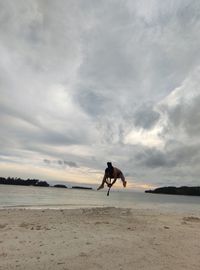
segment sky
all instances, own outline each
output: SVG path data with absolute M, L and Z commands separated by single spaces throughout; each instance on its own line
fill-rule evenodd
M 108 160 L 122 170 L 128 182 L 128 187 L 141 190 L 165 185 L 199 185 L 200 173 L 200 58 L 200 0 L 139 0 L 57 0 L 8 0 L 0 2 L 0 175 L 6 177 L 36 178 L 50 182 L 96 185 L 100 184 Z M 117 186 L 122 186 L 119 180 Z

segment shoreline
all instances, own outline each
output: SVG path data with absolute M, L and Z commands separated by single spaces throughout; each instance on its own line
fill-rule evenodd
M 200 215 L 191 215 L 178 213 L 166 213 L 155 210 L 133 209 L 127 208 L 103 207 L 96 207 L 92 208 L 66 209 L 0 209 L 0 269 L 31 269 L 51 269 L 80 270 L 89 269 L 93 270 L 98 269 L 107 269 L 111 270 L 122 269 L 130 270 L 134 269 L 157 270 L 165 269 L 188 270 L 198 270 L 200 263 L 199 251 L 200 247 Z
M 200 210 L 194 209 L 188 208 L 190 209 L 184 209 L 180 210 L 179 208 L 173 208 L 173 205 L 171 208 L 158 206 L 152 207 L 152 205 L 148 207 L 147 206 L 146 204 L 138 204 L 137 206 L 131 207 L 124 206 L 118 207 L 120 206 L 114 206 L 111 204 L 110 206 L 106 204 L 105 205 L 95 204 L 65 204 L 67 205 L 61 204 L 50 204 L 46 205 L 42 204 L 40 205 L 20 205 L 12 206 L 14 205 L 6 206 L 0 206 L 0 213 L 5 210 L 16 211 L 20 210 L 33 211 L 65 211 L 72 210 L 76 211 L 80 210 L 105 209 L 129 210 L 133 212 L 141 212 L 139 211 L 158 214 L 169 215 L 193 215 L 200 216 Z

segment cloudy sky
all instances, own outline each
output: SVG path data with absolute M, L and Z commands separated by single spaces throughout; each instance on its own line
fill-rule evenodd
M 24 178 L 36 178 L 49 181 L 85 183 L 97 185 L 101 180 L 107 161 L 112 161 L 113 165 L 122 169 L 129 183 L 129 187 L 135 189 L 168 185 L 199 185 L 200 181 L 200 28 L 200 0 L 139 0 L 58 0 L 6 0 L 0 2 L 0 172 L 1 176 L 16 176 Z

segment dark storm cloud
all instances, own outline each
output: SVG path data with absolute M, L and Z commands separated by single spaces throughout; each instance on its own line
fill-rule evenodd
M 77 168 L 78 166 L 75 162 L 71 161 L 68 161 L 64 160 L 63 162 L 64 164 L 70 166 L 68 167 L 72 167 Z
M 184 98 L 182 98 L 182 102 L 177 104 L 171 108 L 171 107 L 166 108 L 166 111 L 168 115 L 172 128 L 175 129 L 182 128 L 184 133 L 185 131 L 189 136 L 194 137 L 198 137 L 200 133 L 200 120 L 199 122 L 200 116 L 200 95 L 198 94 L 194 96 L 194 98 L 191 97 L 190 100 L 184 100 Z M 192 89 L 188 89 L 189 92 Z
M 83 89 L 78 93 L 77 97 L 76 97 L 80 105 L 90 116 L 95 117 L 99 115 L 100 114 L 106 113 L 106 98 L 101 95 L 101 93 L 95 93 L 92 91 L 84 89 L 83 91 Z
M 4 117 L 5 121 L 1 121 L 2 133 L 2 135 L 7 136 L 8 134 L 12 134 L 12 137 L 15 138 L 15 141 L 21 143 L 25 144 L 27 148 L 29 144 L 31 145 L 35 144 L 54 145 L 60 145 L 81 144 L 84 140 L 84 142 L 87 141 L 87 135 L 82 132 L 82 134 L 75 133 L 73 130 L 66 130 L 66 135 L 65 132 L 57 131 L 52 127 L 46 127 L 44 126 L 38 127 L 34 125 L 29 121 L 27 121 L 27 118 L 23 119 L 16 117 L 7 117 L 9 118 L 5 118 Z M 7 127 L 8 122 L 12 125 L 8 126 Z
M 161 169 L 164 173 L 166 168 L 166 170 L 171 170 L 178 171 L 178 175 L 185 174 L 183 173 L 187 174 L 188 167 L 192 167 L 194 168 L 199 166 L 200 158 L 200 150 L 199 145 L 181 145 L 181 144 L 177 142 L 172 142 L 174 143 L 167 143 L 165 149 L 163 150 L 162 151 L 154 148 L 148 149 L 150 148 L 145 148 L 141 149 L 141 152 L 135 155 L 134 162 L 138 165 L 136 166 L 140 166 L 144 168 L 157 169 Z
M 145 129 L 149 129 L 153 127 L 158 120 L 160 116 L 158 112 L 157 112 L 153 109 L 151 104 L 142 104 L 140 108 L 135 112 L 134 117 L 134 122 L 135 126 L 140 128 L 141 127 Z
M 71 167 L 78 168 L 78 164 L 77 166 L 76 162 L 63 160 L 53 160 L 45 159 L 43 160 L 45 164 L 50 165 L 57 164 L 63 167 L 67 167 L 65 166 Z
M 43 163 L 50 164 L 51 164 L 51 160 L 46 159 L 42 160 L 45 162 Z
M 85 34 L 83 41 L 83 46 L 87 46 L 84 51 L 85 55 L 80 70 L 80 78 L 85 88 L 92 87 L 102 92 L 106 95 L 113 94 L 113 101 L 117 106 L 120 102 L 120 99 L 124 92 L 126 93 L 125 98 L 132 102 L 142 97 L 143 99 L 154 100 L 169 93 L 175 86 L 179 84 L 190 69 L 195 65 L 197 49 L 196 44 L 194 50 L 190 50 L 192 44 L 192 40 L 196 39 L 196 33 L 198 22 L 198 18 L 194 18 L 194 11 L 192 5 L 176 4 L 172 5 L 168 9 L 161 4 L 162 16 L 151 17 L 144 13 L 144 17 L 138 17 L 134 2 L 130 4 L 132 8 L 132 13 L 128 7 L 117 2 L 104 2 L 103 9 L 92 11 L 97 21 L 100 16 L 104 18 L 101 23 L 92 25 L 89 32 Z M 180 21 L 179 18 L 187 9 L 191 10 L 189 17 L 193 23 L 187 25 L 188 31 L 186 32 L 182 25 L 184 20 L 184 16 Z M 110 8 L 115 6 L 117 11 L 111 17 L 110 12 Z M 188 32 L 190 37 L 185 40 L 184 37 Z M 141 11 L 146 8 L 141 5 Z M 180 13 L 177 17 L 177 9 Z M 166 20 L 161 23 L 164 17 Z M 197 43 L 199 44 L 200 40 L 198 38 Z M 158 4 L 158 16 L 159 14 L 159 6 Z M 88 49 L 88 42 L 90 46 Z M 184 57 L 180 56 L 184 54 Z
M 138 164 L 142 164 L 145 166 L 152 168 L 163 167 L 163 168 L 168 167 L 176 166 L 177 165 L 176 163 L 177 161 L 173 159 L 173 157 L 164 152 L 161 151 L 156 149 L 145 149 L 147 150 L 137 155 L 136 156 L 136 160 Z

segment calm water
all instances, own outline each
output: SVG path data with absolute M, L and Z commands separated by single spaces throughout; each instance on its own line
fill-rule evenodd
M 106 196 L 107 189 L 98 192 L 96 191 L 86 190 L 66 189 L 39 187 L 17 186 L 0 185 L 0 208 L 16 207 L 35 208 L 67 208 L 100 207 L 116 207 L 140 209 L 150 209 L 163 210 L 173 212 L 195 213 L 200 214 L 200 197 L 199 197 L 168 195 L 151 194 L 135 192 L 111 191 L 110 196 Z

